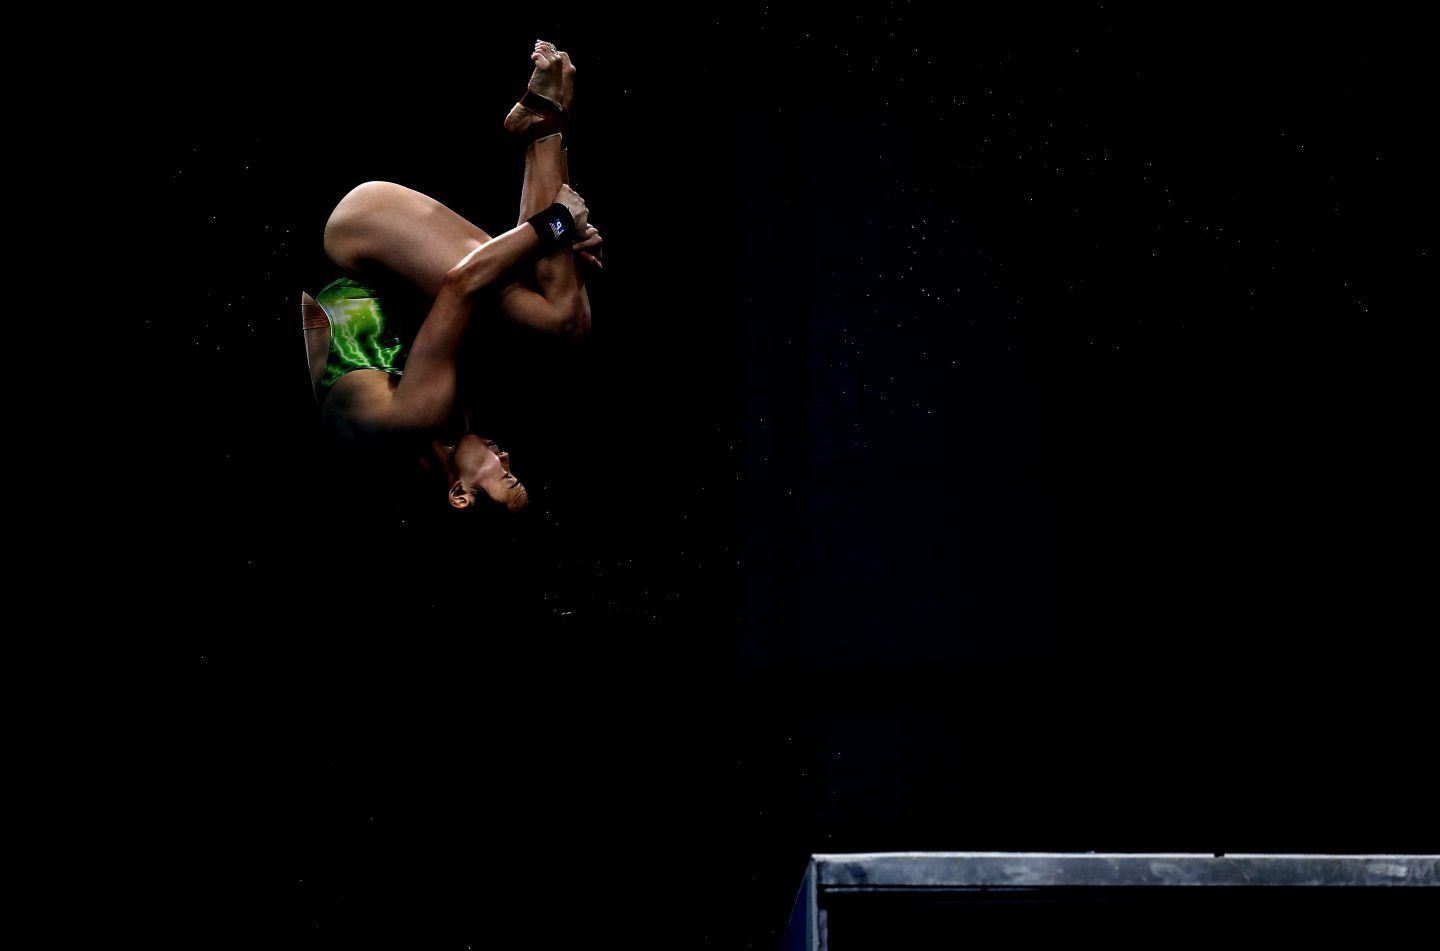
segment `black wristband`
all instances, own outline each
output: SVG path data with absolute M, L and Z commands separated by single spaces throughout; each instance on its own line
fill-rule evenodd
M 530 217 L 527 221 L 535 230 L 539 239 L 541 254 L 548 254 L 562 247 L 569 247 L 578 237 L 571 214 L 565 206 L 557 202 L 545 210 Z

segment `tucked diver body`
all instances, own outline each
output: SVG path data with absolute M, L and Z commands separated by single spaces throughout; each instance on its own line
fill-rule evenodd
M 492 313 L 550 335 L 578 341 L 588 336 L 590 313 L 580 265 L 600 271 L 602 238 L 589 222 L 586 203 L 568 186 L 564 140 L 575 70 L 567 54 L 540 40 L 530 58 L 535 65 L 526 93 L 505 118 L 505 128 L 525 147 L 525 171 L 517 226 L 493 237 L 429 196 L 390 182 L 366 182 L 344 196 L 324 229 L 326 254 L 345 274 L 326 285 L 314 298 L 302 294 L 302 310 L 312 381 L 327 424 L 346 442 L 410 454 L 422 467 L 443 477 L 448 505 L 460 511 L 493 504 L 515 512 L 528 505 L 529 493 L 510 469 L 509 458 L 489 437 L 470 431 L 468 415 L 456 407 L 458 349 L 474 314 Z M 433 303 L 410 342 L 373 283 L 361 276 L 379 271 L 405 281 Z

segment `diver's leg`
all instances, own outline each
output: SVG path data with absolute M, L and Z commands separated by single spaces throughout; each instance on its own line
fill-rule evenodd
M 566 161 L 568 153 L 562 147 L 562 134 L 555 133 L 530 144 L 527 148 L 519 214 L 517 223 L 524 223 L 529 217 L 546 209 L 561 184 L 568 184 Z
M 364 266 L 379 266 L 398 274 L 431 298 L 438 294 L 449 268 L 491 239 L 487 233 L 429 196 L 395 183 L 374 181 L 359 185 L 341 200 L 325 227 L 325 248 L 333 263 L 352 272 Z M 532 265 L 527 261 L 513 270 L 498 297 L 499 308 L 505 318 L 549 332 L 571 332 L 578 322 L 588 327 L 588 300 L 571 251 L 563 248 Z M 526 152 L 525 178 L 522 187 L 521 221 L 549 206 L 566 178 L 566 158 L 558 135 L 532 142 Z M 537 52 L 535 61 L 565 80 L 556 93 L 568 104 L 570 89 L 568 82 L 574 71 L 565 53 L 554 57 Z M 601 241 L 593 229 L 589 229 L 579 248 L 585 253 Z M 518 279 L 533 279 L 540 293 L 523 288 Z
M 399 275 L 431 298 L 438 294 L 448 269 L 490 238 L 486 232 L 431 197 L 392 182 L 373 181 L 358 185 L 339 202 L 326 224 L 324 242 L 326 253 L 337 266 L 352 272 L 366 265 L 378 265 Z M 535 206 L 522 220 L 550 205 L 564 180 L 560 170 L 559 137 L 539 151 L 535 162 L 527 154 L 525 183 L 522 189 L 522 204 Z M 574 69 L 566 54 L 557 54 L 552 45 L 538 40 L 531 58 L 535 65 L 529 87 L 568 106 Z M 525 113 L 522 121 L 508 123 L 521 133 L 533 115 Z
M 326 253 L 337 266 L 351 272 L 366 266 L 378 266 L 392 271 L 432 298 L 440 292 L 446 273 L 473 250 L 491 239 L 487 233 L 433 198 L 395 183 L 372 180 L 353 188 L 339 203 L 326 223 L 324 241 Z
M 568 151 L 562 148 L 562 135 L 554 134 L 530 144 L 526 152 L 519 221 L 523 221 L 547 208 L 562 184 L 568 184 L 567 167 Z M 583 294 L 584 280 L 576 265 L 575 254 L 569 248 L 562 248 L 537 260 L 534 267 L 535 280 L 541 294 L 549 300 L 565 299 L 576 294 Z
M 431 298 L 438 296 L 448 271 L 468 255 L 490 242 L 490 236 L 438 202 L 414 190 L 389 182 L 368 182 L 351 191 L 334 211 L 326 228 L 325 249 L 336 265 L 351 271 L 366 267 L 382 267 L 403 277 Z M 554 259 L 543 283 L 536 281 L 534 261 L 520 261 L 496 282 L 493 303 L 504 318 L 555 335 L 582 333 L 588 321 L 588 310 L 570 250 L 564 248 L 547 257 Z M 524 286 L 521 281 L 540 284 L 538 292 Z
M 564 148 L 562 134 L 555 133 L 530 143 L 527 147 L 518 222 L 522 222 L 545 209 L 562 184 L 568 184 L 568 150 Z M 539 293 L 549 301 L 573 300 L 579 302 L 581 334 L 588 329 L 590 318 L 589 300 L 584 288 L 584 275 L 578 267 L 574 254 L 561 250 L 536 261 L 534 274 Z M 573 97 L 573 79 L 575 70 L 568 53 L 556 50 L 549 44 L 539 40 L 531 59 L 537 65 L 529 88 L 548 96 L 568 111 Z M 517 134 L 523 134 L 527 124 L 538 119 L 532 115 L 518 115 L 514 109 L 507 119 L 507 127 Z M 527 323 L 524 305 L 516 302 L 508 316 L 522 323 Z M 584 239 L 594 239 L 584 247 L 592 247 L 599 240 L 594 227 L 587 227 Z M 596 267 L 600 266 L 592 251 L 582 250 Z

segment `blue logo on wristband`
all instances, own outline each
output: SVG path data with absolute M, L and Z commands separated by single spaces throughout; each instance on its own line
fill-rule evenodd
M 565 228 L 563 222 L 557 218 L 551 221 L 550 224 L 553 236 L 557 238 L 561 237 L 565 233 Z

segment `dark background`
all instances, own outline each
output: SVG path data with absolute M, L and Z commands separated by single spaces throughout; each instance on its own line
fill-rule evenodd
M 832 6 L 817 20 L 750 3 L 651 15 L 597 5 L 554 13 L 251 19 L 192 43 L 144 45 L 126 69 L 136 93 L 124 124 L 142 159 L 149 232 L 130 237 L 158 275 L 132 336 L 157 372 L 138 373 L 136 530 L 158 558 L 117 569 L 161 591 L 144 615 L 182 665 L 162 811 L 181 835 L 183 889 L 153 899 L 196 942 L 474 947 L 615 939 L 628 946 L 774 948 L 810 852 L 891 850 L 1436 851 L 1432 803 L 1418 772 L 1433 722 L 1430 357 L 1434 242 L 1432 108 L 1417 24 L 1380 10 L 1338 22 L 1299 5 L 1169 12 L 1113 3 L 954 13 L 897 3 Z M 592 283 L 593 338 L 573 352 L 500 330 L 475 335 L 468 357 L 475 398 L 533 494 L 535 517 L 502 532 L 457 526 L 327 450 L 305 373 L 295 298 L 334 277 L 319 243 L 328 210 L 359 181 L 392 179 L 433 195 L 495 234 L 514 223 L 522 167 L 499 122 L 524 86 L 535 36 L 570 50 L 578 67 L 570 170 L 606 239 L 607 272 Z

